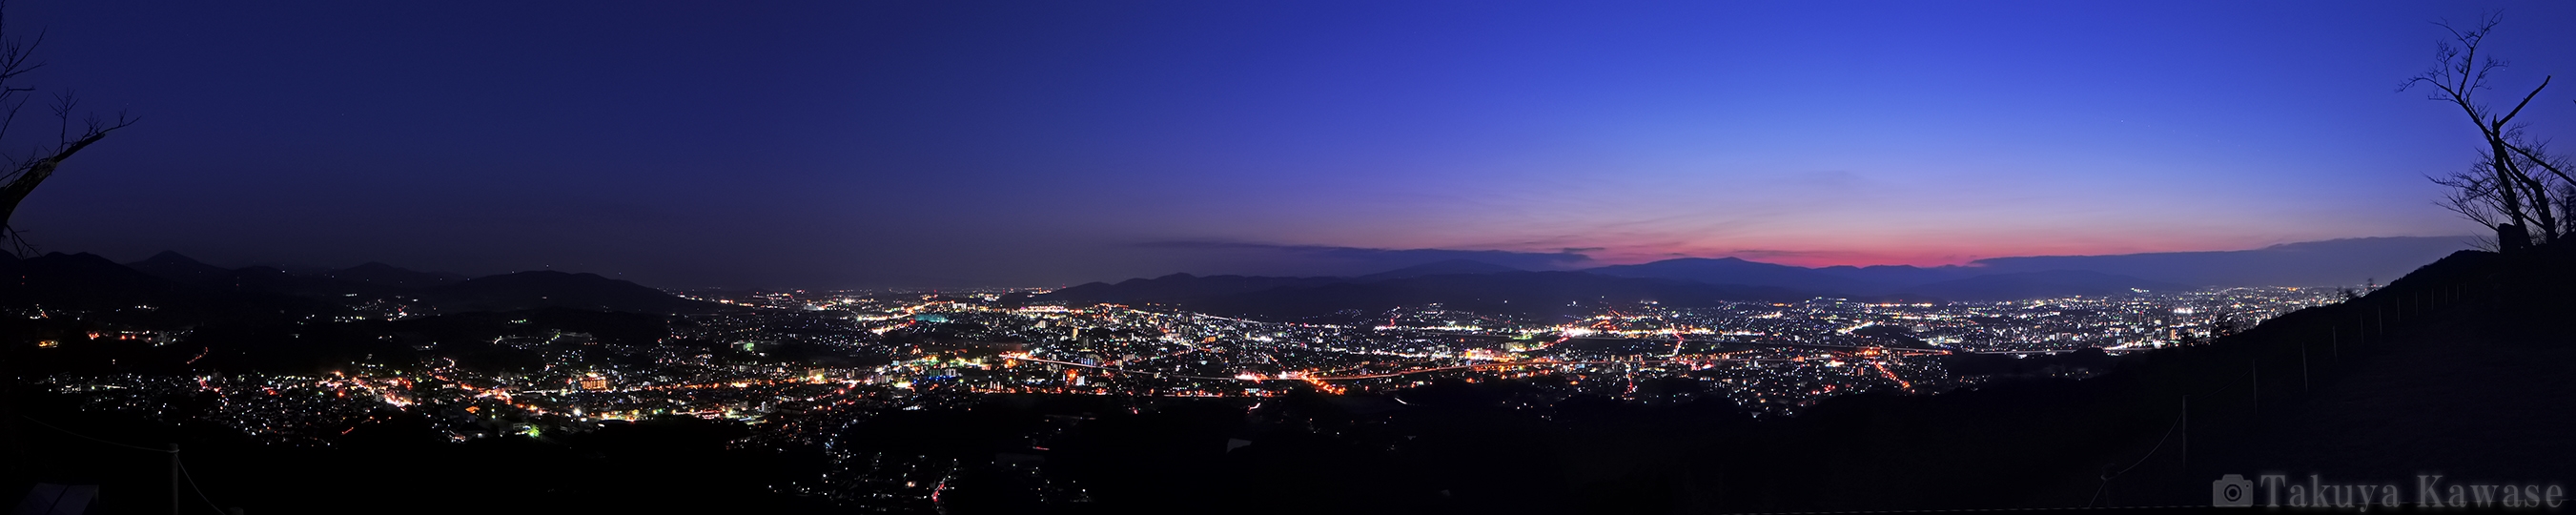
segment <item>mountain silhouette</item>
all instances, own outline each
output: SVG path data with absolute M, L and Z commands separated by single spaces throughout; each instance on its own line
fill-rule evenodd
M 251 266 L 231 271 L 222 281 L 209 286 L 239 291 L 282 294 L 311 297 L 372 297 L 392 294 L 400 289 L 329 278 L 299 275 L 277 268 L 262 266 Z
M 1835 276 L 1807 268 L 1750 261 L 1729 257 L 1725 258 L 1679 258 L 1634 265 L 1616 265 L 1583 270 L 1588 273 L 1619 277 L 1670 279 L 1715 284 L 1776 287 L 1825 292 L 1856 293 L 1878 289 L 1869 283 Z
M 176 283 L 87 253 L 67 254 L 57 252 L 26 259 L 12 259 L 5 262 L 6 288 L 0 288 L 0 298 L 11 303 L 102 311 L 137 309 L 141 306 L 160 306 L 194 299 Z
M 1967 278 L 1994 272 L 1970 267 L 1950 266 L 1928 267 L 1918 267 L 1907 265 L 1881 265 L 1861 267 L 1845 265 L 1812 269 L 1822 274 L 1848 279 L 1871 285 L 1876 288 L 1888 290 L 1901 289 L 1905 287 Z
M 424 287 L 439 286 L 460 283 L 470 278 L 456 274 L 413 271 L 378 262 L 369 262 L 357 266 L 325 272 L 317 275 L 331 278 L 368 284 L 403 287 Z
M 1606 275 L 1687 280 L 1715 284 L 1770 286 L 1843 295 L 1915 294 L 1963 300 L 2006 300 L 2115 293 L 2128 288 L 2172 290 L 2202 287 L 2347 285 L 2400 275 L 2418 265 L 2466 248 L 2468 237 L 2384 237 L 2301 242 L 2240 251 L 2177 252 L 2087 256 L 2037 256 L 1982 259 L 1965 266 L 1920 267 L 1897 265 L 1810 268 L 1756 262 L 1733 258 L 1684 258 L 1583 270 Z M 2093 272 L 2103 276 L 2086 276 L 2066 272 Z
M 177 282 L 197 284 L 213 284 L 227 280 L 233 271 L 198 261 L 175 252 L 166 250 L 144 260 L 125 264 L 125 266 L 147 274 Z
M 450 285 L 418 290 L 418 296 L 444 312 L 469 311 L 512 311 L 546 308 L 567 308 L 664 314 L 715 311 L 723 308 L 718 304 L 681 298 L 650 287 L 588 273 L 571 273 L 555 271 L 529 271 L 475 278 Z
M 1382 311 L 1402 306 L 1423 306 L 1433 304 L 1466 311 L 1536 316 L 1587 313 L 1600 306 L 1653 302 L 1676 307 L 1715 306 L 1728 301 L 1784 301 L 1811 298 L 1814 294 L 1774 287 L 1709 284 L 1660 279 L 1611 277 L 1577 272 L 1516 272 L 1474 275 L 1434 275 L 1369 282 L 1338 283 L 1306 288 L 1285 288 L 1206 299 L 1188 305 L 1207 310 L 1279 318 L 1317 316 L 1340 310 Z
M 2056 271 L 1991 274 L 1915 286 L 1905 289 L 1905 293 L 1949 301 L 2008 301 L 2069 296 L 2108 296 L 2130 294 L 2135 290 L 2164 291 L 2178 291 L 2190 289 L 2182 285 L 2090 271 L 2061 270 Z
M 1124 304 L 1168 302 L 1254 292 L 1284 287 L 1306 287 L 1343 282 L 1349 279 L 1330 277 L 1278 277 L 1223 275 L 1200 277 L 1183 272 L 1150 279 L 1131 279 L 1114 284 L 1095 282 L 1062 289 L 1038 296 L 1035 300 L 1085 304 L 1107 303 Z
M 1814 294 L 1781 288 L 1712 284 L 1664 279 L 1613 277 L 1580 272 L 1506 272 L 1478 274 L 1440 274 L 1367 281 L 1338 278 L 1280 278 L 1227 276 L 1197 277 L 1184 274 L 1126 281 L 1114 285 L 1094 283 L 1034 297 L 1035 302 L 1096 303 L 1162 303 L 1210 313 L 1284 319 L 1318 316 L 1347 310 L 1380 311 L 1396 307 L 1436 304 L 1469 311 L 1537 316 L 1583 312 L 1599 306 L 1652 301 L 1675 306 L 1707 306 L 1729 301 L 1780 301 L 1810 298 Z
M 645 286 L 591 274 L 542 271 L 505 274 L 469 280 L 456 275 L 413 271 L 374 262 L 318 274 L 298 274 L 271 267 L 255 266 L 229 270 L 202 263 L 173 252 L 165 252 L 131 264 L 118 264 L 96 255 L 55 253 L 33 258 L 0 260 L 0 275 L 14 279 L 0 286 L 0 303 L 16 306 L 49 306 L 113 312 L 160 313 L 164 315 L 243 313 L 318 315 L 367 302 L 392 301 L 442 313 L 563 308 L 660 314 L 719 311 L 722 305 L 686 299 Z
M 461 282 L 464 276 L 415 272 L 373 262 L 348 269 L 314 273 L 297 273 L 269 266 L 252 266 L 235 269 L 226 269 L 198 261 L 172 251 L 165 251 L 144 260 L 125 264 L 129 268 L 178 283 L 224 290 L 323 298 L 365 297 L 372 298 L 393 295 L 408 289 Z
M 1727 301 L 1782 301 L 1824 296 L 1917 301 L 2003 301 L 2083 295 L 2131 294 L 2131 289 L 2182 290 L 2182 285 L 2088 271 L 2058 271 L 1988 274 L 1941 269 L 1867 270 L 1843 267 L 1842 273 L 1918 278 L 1959 278 L 1926 283 L 1874 283 L 1834 276 L 1835 272 L 1733 259 L 1691 259 L 1569 272 L 1496 271 L 1502 267 L 1469 261 L 1436 263 L 1354 278 L 1169 275 L 1150 279 L 1132 279 L 1114 284 L 1094 282 L 1032 297 L 1032 301 L 1070 304 L 1166 304 L 1240 315 L 1273 318 L 1297 318 L 1344 310 L 1370 311 L 1438 303 L 1461 309 L 1520 314 L 1555 314 L 1580 311 L 1582 306 L 1647 301 L 1684 306 L 1705 306 Z
M 1432 275 L 1483 274 L 1518 272 L 1525 270 L 1466 259 L 1451 259 L 1406 267 L 1394 270 L 1364 275 L 1354 278 L 1363 281 L 1406 278 Z
M 57 252 L 33 258 L 0 260 L 0 297 L 0 305 L 24 308 L 69 308 L 94 312 L 110 319 L 170 321 L 321 313 L 331 309 L 325 301 L 266 292 L 239 290 L 168 280 L 89 253 L 67 254 Z
M 2384 280 L 2405 274 L 2419 265 L 2467 248 L 2470 236 L 2357 238 L 2282 244 L 2252 250 L 2150 253 L 2094 256 L 2041 256 L 1994 258 L 1975 261 L 1972 267 L 1994 272 L 2021 272 L 2059 270 L 2087 270 L 2195 286 L 2319 286 L 2359 284 L 2374 278 Z

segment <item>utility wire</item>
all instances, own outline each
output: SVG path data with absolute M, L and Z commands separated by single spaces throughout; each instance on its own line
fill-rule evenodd
M 2101 477 L 2101 485 L 2097 489 L 2092 498 L 2088 499 L 2086 507 L 2091 507 L 2096 502 L 2107 487 L 2109 481 L 2139 466 L 2152 457 L 2180 426 L 2188 412 L 2182 414 L 2169 426 L 2168 430 L 2151 449 L 2136 462 L 2118 472 L 2108 474 Z
M 212 509 L 219 514 L 224 514 L 228 515 L 229 513 L 216 503 L 211 500 L 193 480 L 193 474 L 186 469 L 183 461 L 174 459 L 174 463 L 180 471 L 182 476 L 186 481 L 192 490 L 196 492 L 203 501 Z
M 2135 463 L 2116 472 L 2107 474 L 2101 477 L 2102 484 L 2097 489 L 2092 498 L 2088 500 L 2086 507 L 2090 509 L 2106 489 L 2109 481 L 2136 468 L 2152 457 L 2181 425 L 2188 415 L 2186 403 L 2186 410 L 2169 426 L 2168 430 L 2150 450 Z M 2240 384 L 2231 381 L 2228 385 L 2211 392 L 2205 393 L 2204 396 L 2227 392 L 2233 389 Z M 2259 394 L 2259 383 L 2254 385 Z M 2304 343 L 2301 348 L 2303 353 L 2305 349 Z M 2303 363 L 2304 367 L 2304 354 L 2302 354 Z
M 19 417 L 47 428 L 74 436 L 109 445 L 151 452 L 177 455 L 177 451 L 173 449 L 157 449 L 121 443 L 89 436 L 68 430 L 22 414 Z M 179 469 L 181 476 L 195 493 L 212 509 L 219 514 L 229 513 L 211 500 L 193 480 L 193 474 L 186 469 L 184 462 L 174 457 L 174 465 Z

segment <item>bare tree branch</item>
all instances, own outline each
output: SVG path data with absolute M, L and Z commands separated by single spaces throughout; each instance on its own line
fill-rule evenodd
M 2504 116 L 2496 120 L 2495 125 L 2500 127 L 2507 123 L 2521 112 L 2530 102 L 2535 97 L 2546 87 L 2554 76 L 2545 76 L 2541 84 L 2526 95 L 2526 97 Z
M 2543 242 L 2556 240 L 2570 233 L 2571 225 L 2560 221 L 2570 215 L 2559 186 L 2567 178 L 2550 159 L 2532 156 L 2521 146 L 2519 130 L 2511 123 L 2552 80 L 2546 77 L 2510 110 L 2499 117 L 2475 96 L 2479 90 L 2493 89 L 2489 80 L 2494 72 L 2509 65 L 2504 61 L 2479 54 L 2484 41 L 2501 22 L 2501 17 L 2490 13 L 2471 29 L 2437 22 L 2452 37 L 2436 43 L 2435 64 L 2399 85 L 2400 92 L 2422 84 L 2439 92 L 2427 98 L 2452 104 L 2473 122 L 2488 145 L 2480 164 L 2473 169 L 2493 176 L 2469 182 L 2456 177 L 2434 181 L 2455 190 L 2443 203 L 2465 216 L 2502 234 L 2530 231 Z M 2534 177 L 2528 170 L 2533 165 L 2549 169 L 2555 176 Z M 2500 242 L 2503 248 L 2518 248 L 2517 242 Z
M 55 95 L 48 107 L 57 122 L 56 140 L 50 145 L 35 145 L 24 158 L 7 157 L 5 172 L 0 172 L 0 239 L 8 240 L 7 251 L 20 254 L 33 252 L 35 247 L 23 239 L 23 232 L 9 223 L 16 209 L 30 193 L 55 173 L 63 162 L 117 130 L 133 125 L 139 120 L 120 112 L 112 122 L 93 114 L 84 116 L 82 131 L 76 135 L 69 130 L 80 100 L 74 92 L 67 90 Z M 36 89 L 9 82 L 45 65 L 32 59 L 47 35 L 42 31 L 30 42 L 5 36 L 5 0 L 0 0 L 0 139 L 5 139 L 27 100 L 27 93 Z

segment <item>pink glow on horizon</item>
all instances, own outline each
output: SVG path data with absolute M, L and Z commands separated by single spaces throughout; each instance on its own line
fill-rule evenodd
M 1906 265 L 1922 267 L 1965 266 L 1982 259 L 2007 257 L 2107 255 L 2171 252 L 2232 251 L 2255 249 L 2279 243 L 2333 239 L 2328 237 L 2288 239 L 2264 239 L 2242 238 L 2220 242 L 2177 238 L 2164 241 L 2142 238 L 2119 242 L 2093 241 L 2035 241 L 1986 244 L 1968 241 L 1917 242 L 1912 245 L 1879 247 L 1834 245 L 1768 246 L 1677 245 L 1666 247 L 1616 247 L 1586 252 L 1594 266 L 1634 264 L 1687 257 L 1708 258 L 1732 257 L 1748 261 L 1804 267 Z

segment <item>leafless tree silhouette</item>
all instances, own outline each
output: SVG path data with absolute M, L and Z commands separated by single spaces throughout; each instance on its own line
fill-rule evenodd
M 0 239 L 6 239 L 9 252 L 23 256 L 37 250 L 23 238 L 11 221 L 14 211 L 33 190 L 56 172 L 63 161 L 104 138 L 111 132 L 134 124 L 138 120 L 120 112 L 113 120 L 87 114 L 78 123 L 84 128 L 76 133 L 70 130 L 79 100 L 74 92 L 66 91 L 55 94 L 47 106 L 58 125 L 54 142 L 36 144 L 24 154 L 0 154 L 0 165 L 6 165 L 5 172 L 0 174 Z M 5 2 L 0 2 L 0 142 L 6 142 L 8 133 L 36 89 L 22 85 L 19 76 L 43 67 L 43 63 L 32 58 L 44 39 L 41 31 L 32 41 L 9 36 L 5 22 Z
M 2472 166 L 2470 170 L 2456 171 L 2446 176 L 2432 177 L 2433 182 L 2448 189 L 2438 204 L 2470 221 L 2489 227 L 2499 227 L 2497 216 L 2507 210 L 2503 205 L 2488 165 L 2482 161 Z M 2499 250 L 2499 243 L 2491 237 L 2481 236 L 2475 245 L 2486 250 Z
M 2509 251 L 2537 243 L 2554 241 L 2576 230 L 2576 213 L 2570 213 L 2567 194 L 2576 182 L 2568 176 L 2568 160 L 2550 155 L 2545 143 L 2529 140 L 2514 120 L 2553 79 L 2547 76 L 2509 109 L 2500 112 L 2484 103 L 2477 92 L 2492 89 L 2489 76 L 2509 63 L 2491 56 L 2480 56 L 2480 47 L 2502 19 L 2491 13 L 2473 28 L 2463 29 L 2446 23 L 2438 24 L 2451 34 L 2451 40 L 2437 43 L 2436 65 L 2401 84 L 2400 91 L 2424 85 L 2436 91 L 2428 98 L 2460 107 L 2478 129 L 2487 146 L 2470 170 L 2431 179 L 2452 190 L 2440 204 L 2471 220 L 2496 230 L 2496 250 Z

